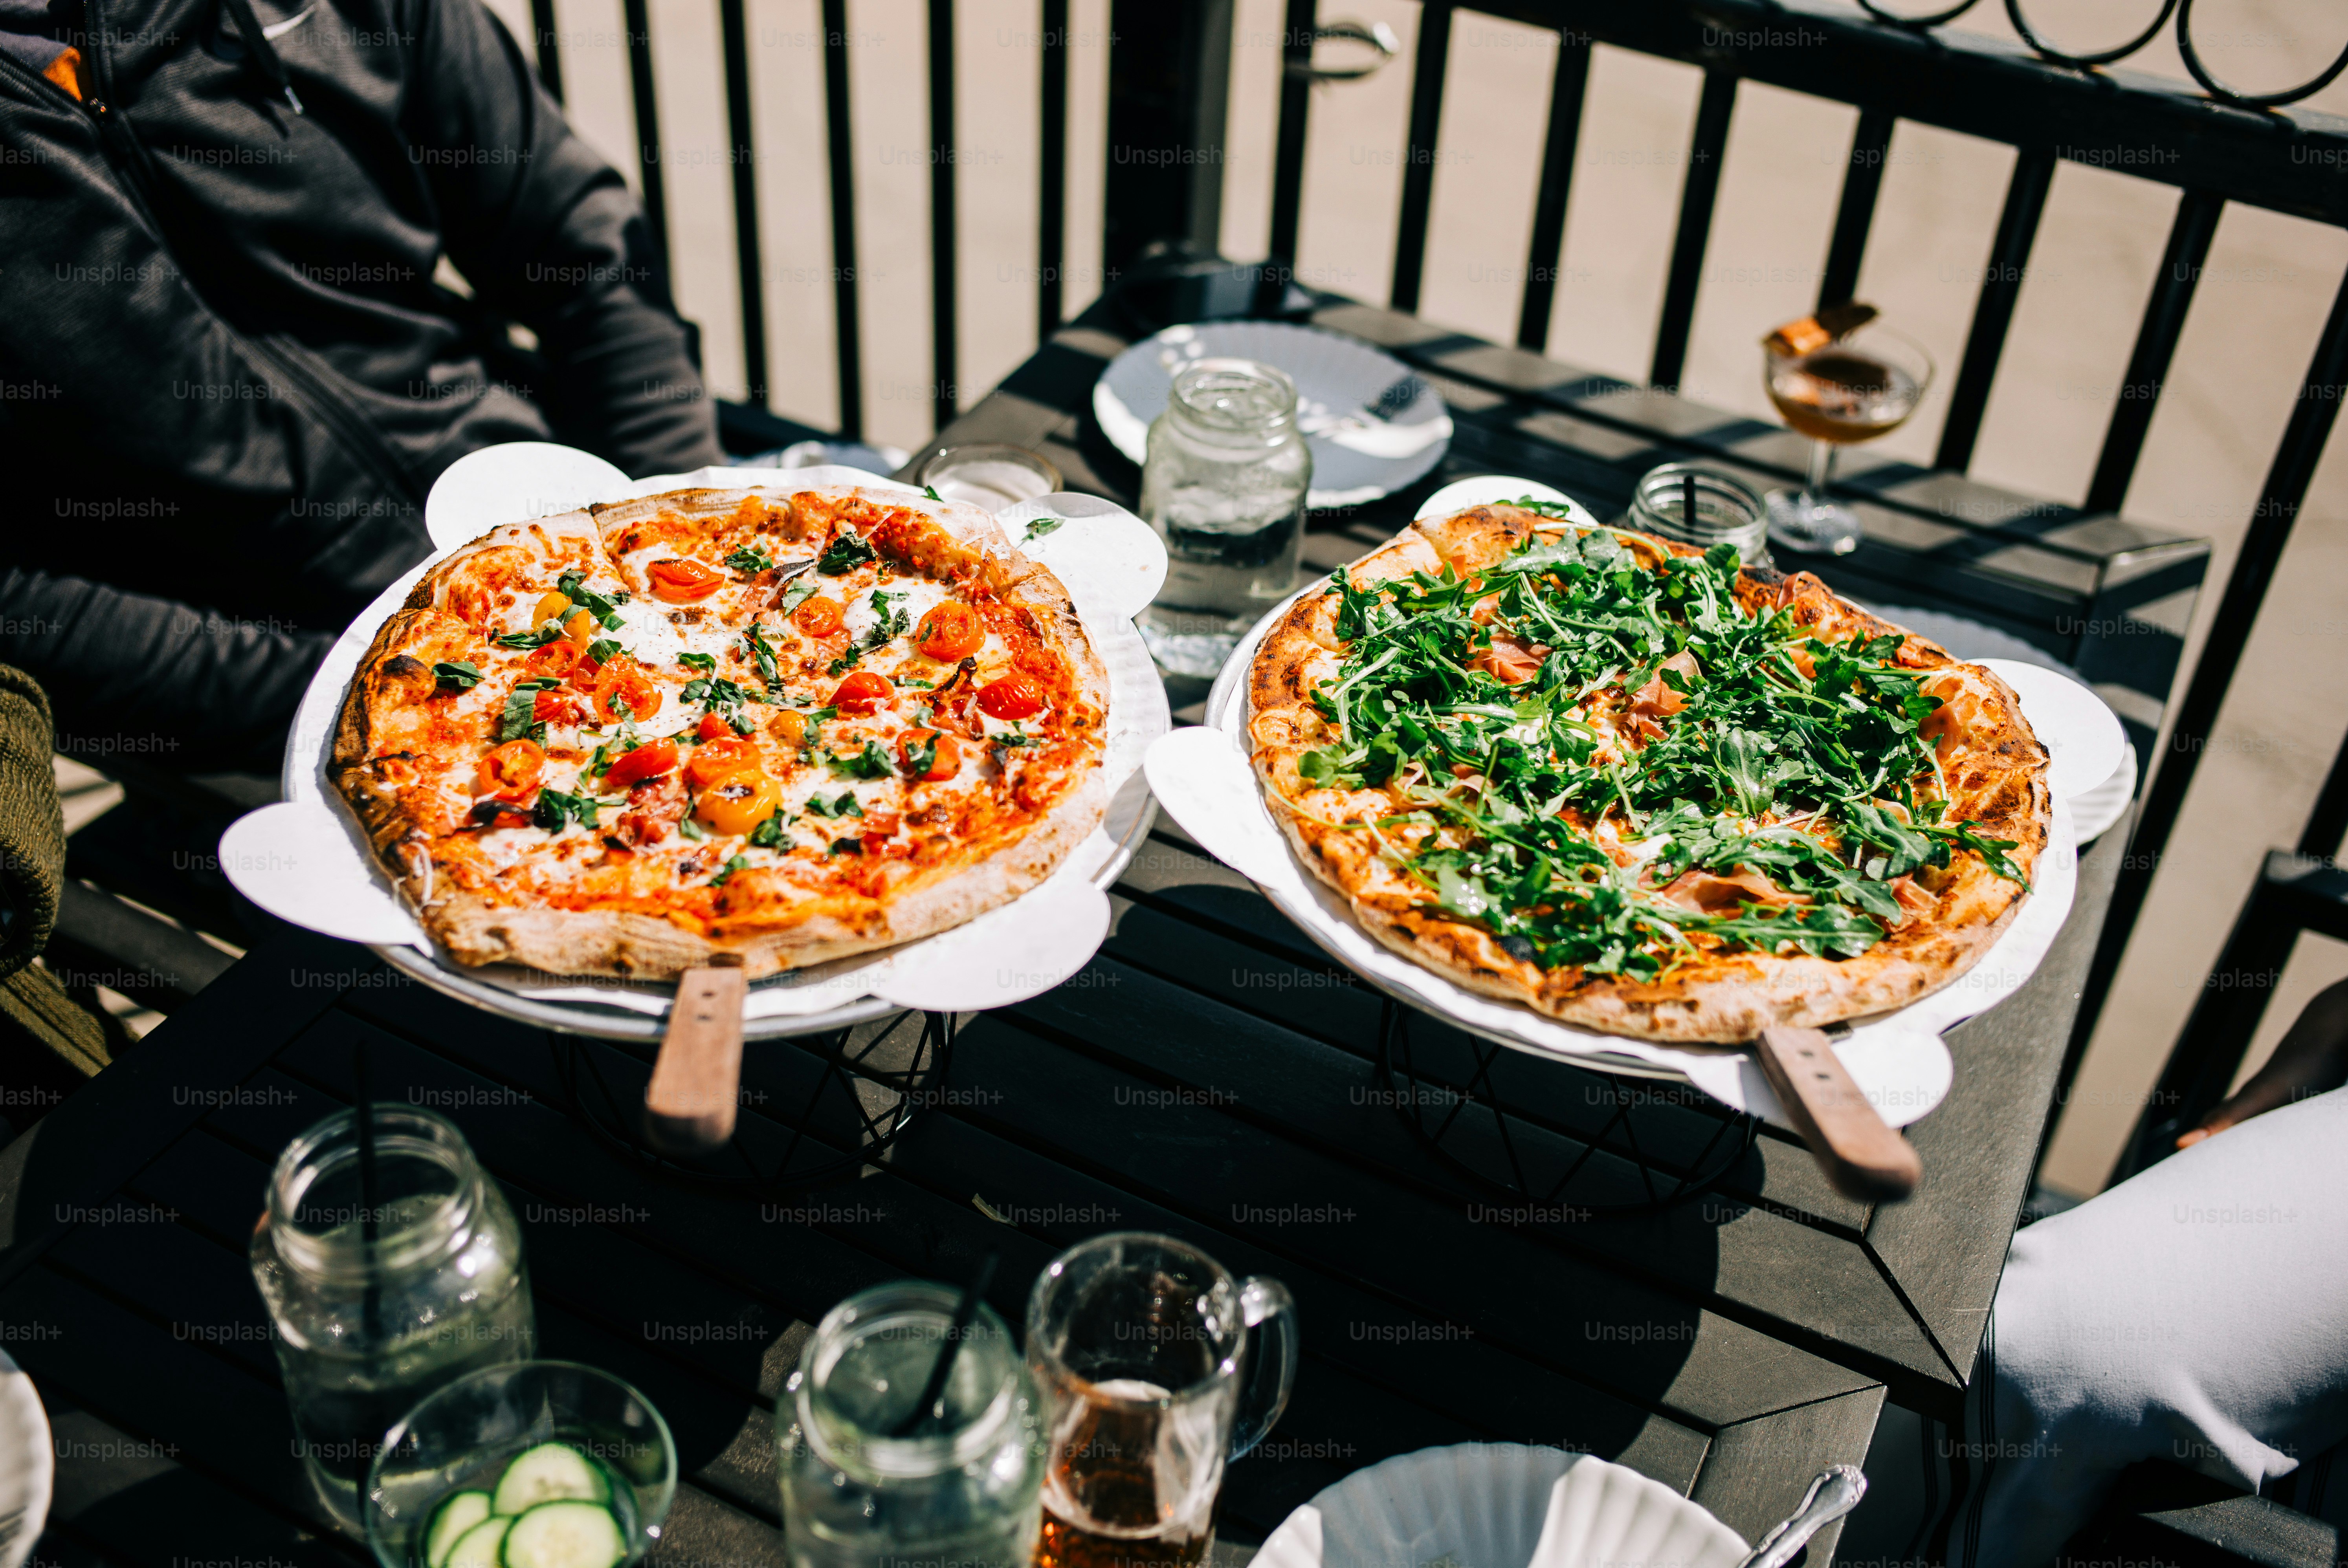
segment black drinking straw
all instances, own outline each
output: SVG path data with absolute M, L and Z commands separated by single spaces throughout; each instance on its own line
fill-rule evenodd
M 1696 476 L 1692 470 L 1683 474 L 1683 528 L 1692 544 L 1699 539 L 1696 520 Z
M 380 1292 L 376 1264 L 379 1199 L 376 1143 L 372 1115 L 368 1055 L 364 1040 L 354 1044 L 355 1108 L 361 1200 L 360 1230 L 366 1276 L 363 1310 L 370 1337 L 380 1337 Z
M 894 1438 L 912 1437 L 923 1423 L 934 1418 L 942 1419 L 944 1390 L 958 1353 L 999 1262 L 999 1253 L 988 1253 L 958 1303 L 943 1344 L 936 1356 L 927 1382 L 912 1409 L 890 1434 Z

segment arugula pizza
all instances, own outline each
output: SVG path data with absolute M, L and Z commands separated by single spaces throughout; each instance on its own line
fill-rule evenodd
M 1421 521 L 1302 600 L 1267 634 L 1250 671 L 1252 759 L 1272 810 L 1306 863 L 1381 940 L 1468 987 L 1591 1029 L 1665 1041 L 1746 1041 L 1767 1025 L 1815 1026 L 1900 1007 L 1950 983 L 1977 959 L 2023 905 L 2050 827 L 2047 758 L 2006 683 L 1837 597 L 1814 577 L 1742 566 L 1728 546 L 1704 552 L 1625 530 L 1580 528 L 1532 501 Z
M 987 513 L 894 492 L 685 490 L 499 528 L 434 565 L 372 642 L 345 702 L 328 770 L 433 938 L 459 963 L 516 962 L 555 973 L 663 979 L 730 953 L 754 976 L 899 943 L 953 926 L 1014 897 L 1046 877 L 1102 818 L 1107 678 L 1062 583 L 1015 548 Z

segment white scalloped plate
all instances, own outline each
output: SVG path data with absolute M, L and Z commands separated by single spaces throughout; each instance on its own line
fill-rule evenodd
M 51 1430 L 32 1378 L 0 1351 L 0 1568 L 22 1568 L 43 1532 L 52 1496 L 55 1465 Z
M 1365 1468 L 1322 1491 L 1282 1522 L 1253 1559 L 1257 1568 L 1734 1568 L 1747 1553 L 1746 1542 L 1703 1507 L 1627 1467 L 1561 1450 L 1511 1444 L 1468 1444 L 1418 1450 Z

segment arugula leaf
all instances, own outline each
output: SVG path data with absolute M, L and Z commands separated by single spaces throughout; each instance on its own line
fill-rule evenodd
M 794 843 L 783 831 L 783 815 L 779 810 L 757 825 L 748 835 L 748 842 L 755 846 L 783 850 L 794 847 Z
M 499 645 L 511 650 L 534 650 L 561 640 L 565 634 L 558 621 L 550 620 L 532 631 L 502 634 L 493 640 Z
M 541 787 L 531 816 L 534 825 L 552 834 L 561 832 L 567 821 L 574 820 L 591 830 L 598 826 L 598 802 L 592 797 L 573 794 Z
M 1305 751 L 1299 758 L 1299 771 L 1308 784 L 1319 788 L 1353 788 L 1362 784 L 1362 774 L 1344 768 L 1335 751 L 1325 749 Z
M 718 712 L 738 734 L 747 734 L 753 726 L 747 713 L 750 694 L 736 682 L 723 678 L 701 677 L 685 683 L 679 693 L 683 702 L 702 704 L 705 712 Z
M 828 853 L 834 855 L 844 853 L 861 855 L 863 851 L 862 839 L 856 837 L 844 837 L 831 841 Z
M 707 830 L 690 815 L 680 820 L 678 826 L 680 835 L 688 841 L 700 842 L 706 841 L 710 835 Z
M 737 871 L 747 868 L 750 863 L 747 855 L 737 854 L 729 859 L 711 880 L 709 886 L 722 886 Z
M 1996 876 L 2017 884 L 2026 891 L 2032 890 L 2030 881 L 2003 852 L 2019 846 L 2017 841 L 1991 838 L 1977 834 L 1972 822 L 1962 822 L 1949 826 L 1923 826 L 1919 831 L 1980 855 Z
M 776 562 L 760 548 L 746 546 L 730 552 L 725 559 L 725 564 L 729 568 L 747 576 L 754 576 L 774 569 Z
M 876 554 L 861 537 L 848 529 L 842 529 L 819 557 L 815 569 L 824 576 L 842 576 L 853 571 L 860 566 L 877 559 Z
M 599 639 L 590 643 L 587 655 L 599 664 L 610 662 L 613 659 L 625 653 L 626 650 L 621 642 L 613 639 Z
M 458 691 L 469 690 L 480 681 L 483 673 L 469 661 L 437 662 L 432 668 L 437 684 Z
M 1065 525 L 1066 519 L 1054 517 L 1034 518 L 1027 526 L 1023 536 L 1023 543 L 1034 542 L 1056 531 Z
M 681 666 L 696 671 L 703 675 L 712 675 L 717 663 L 715 656 L 698 652 L 685 652 L 678 655 L 677 661 Z
M 864 815 L 860 803 L 852 791 L 844 791 L 835 799 L 828 802 L 819 796 L 811 796 L 807 803 L 807 808 L 812 815 L 829 819 L 837 819 L 849 815 L 860 817 Z
M 942 503 L 943 499 L 935 490 L 933 487 L 924 486 L 924 496 L 931 501 Z

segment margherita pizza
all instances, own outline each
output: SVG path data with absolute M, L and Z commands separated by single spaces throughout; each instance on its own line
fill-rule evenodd
M 1299 602 L 1267 634 L 1251 672 L 1252 758 L 1272 809 L 1305 861 L 1383 941 L 1467 987 L 1599 1030 L 1667 1041 L 1745 1041 L 1768 1025 L 1818 1025 L 1901 1006 L 1948 984 L 1978 958 L 2023 904 L 2050 828 L 2047 757 L 2003 681 L 1838 599 L 1813 576 L 1744 568 L 1725 546 L 1705 552 L 1622 530 L 1581 529 L 1528 501 L 1421 521 Z
M 1012 898 L 1046 877 L 1102 818 L 1107 678 L 1058 579 L 1014 548 L 987 514 L 892 493 L 832 489 L 806 492 L 687 490 L 499 528 L 434 566 L 372 642 L 343 708 L 329 771 L 434 939 L 461 963 L 517 962 L 556 973 L 664 978 L 730 952 L 754 975 L 896 944 L 951 927 Z

